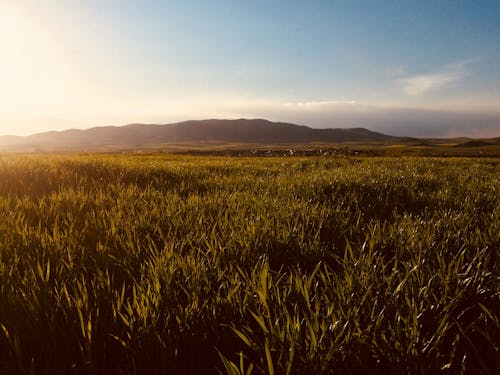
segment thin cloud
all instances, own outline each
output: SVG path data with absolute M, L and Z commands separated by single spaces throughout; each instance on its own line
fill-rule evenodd
M 395 78 L 395 77 L 399 77 L 406 74 L 406 70 L 404 66 L 402 65 L 397 65 L 399 66 L 394 66 L 386 69 L 385 72 L 385 73 L 387 76 Z
M 437 90 L 445 87 L 464 78 L 467 74 L 466 67 L 469 65 L 478 61 L 478 59 L 470 59 L 468 60 L 460 61 L 446 66 L 444 70 L 440 72 L 412 76 L 396 80 L 396 82 L 402 86 L 402 90 L 406 95 L 413 96 L 424 94 L 428 92 Z
M 336 106 L 355 105 L 358 103 L 353 100 L 340 100 L 342 101 L 334 100 L 330 100 L 328 101 L 316 101 L 296 102 L 292 102 L 284 103 L 285 107 L 301 109 L 314 109 L 328 107 Z
M 446 72 L 448 73 L 434 74 L 420 75 L 398 80 L 398 81 L 402 86 L 403 92 L 407 95 L 414 96 L 426 93 L 427 92 L 436 90 L 444 87 L 463 78 L 463 74 L 456 72 Z

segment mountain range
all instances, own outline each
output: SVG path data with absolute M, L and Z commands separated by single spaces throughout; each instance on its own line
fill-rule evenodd
M 418 144 L 419 140 L 414 138 L 401 138 L 374 132 L 364 128 L 315 129 L 305 126 L 259 119 L 213 120 L 194 120 L 162 125 L 154 124 L 131 124 L 123 126 L 114 126 L 96 127 L 84 130 L 72 129 L 61 131 L 51 131 L 25 136 L 0 136 L 0 151 L 85 151 L 119 149 L 153 149 L 183 146 L 220 145 L 236 144 L 241 145 L 280 145 L 335 144 L 348 142 L 361 143 L 388 143 L 401 142 Z M 464 143 L 471 139 L 463 139 Z

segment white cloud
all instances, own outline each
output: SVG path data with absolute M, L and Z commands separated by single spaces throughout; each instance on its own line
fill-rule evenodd
M 434 74 L 420 75 L 398 80 L 398 81 L 402 86 L 403 92 L 407 95 L 413 96 L 418 95 L 441 88 L 459 80 L 462 78 L 462 75 L 456 72 L 446 72 L 448 73 Z
M 466 67 L 471 64 L 478 61 L 477 59 L 470 59 L 468 60 L 460 61 L 446 66 L 441 71 L 437 72 L 407 77 L 396 80 L 396 82 L 402 86 L 402 89 L 405 94 L 410 96 L 414 96 L 437 90 L 447 86 L 464 78 L 467 74 Z
M 352 105 L 356 105 L 358 103 L 353 100 L 343 100 L 339 101 L 335 100 L 330 100 L 326 101 L 317 101 L 295 102 L 289 102 L 284 104 L 285 107 L 301 109 L 317 109 L 327 107 Z

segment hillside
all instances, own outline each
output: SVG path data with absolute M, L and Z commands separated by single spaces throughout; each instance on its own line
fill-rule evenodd
M 477 140 L 471 140 L 459 144 L 454 147 L 476 147 L 493 146 L 494 144 L 494 143 Z
M 275 122 L 259 119 L 250 120 L 244 119 L 237 120 L 212 120 L 188 121 L 165 125 L 149 124 L 134 124 L 118 127 L 112 126 L 91 128 L 84 130 L 71 129 L 59 132 L 55 131 L 40 133 L 24 137 L 8 136 L 0 137 L 0 150 L 7 151 L 60 150 L 89 150 L 110 147 L 135 148 L 177 144 L 188 144 L 192 145 L 208 143 L 213 144 L 225 144 L 230 143 L 270 145 L 279 144 L 305 144 L 314 142 L 329 143 L 389 141 L 396 138 L 362 128 L 340 129 L 314 129 L 309 127 L 286 123 Z

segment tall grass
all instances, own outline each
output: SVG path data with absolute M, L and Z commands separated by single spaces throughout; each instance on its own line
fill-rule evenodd
M 80 374 L 121 373 L 227 373 L 231 374 L 360 373 L 367 371 L 385 373 L 500 373 L 500 171 L 498 159 L 380 158 L 328 157 L 308 158 L 247 158 L 156 156 L 92 156 L 3 156 L 0 161 L 0 368 L 3 373 Z

